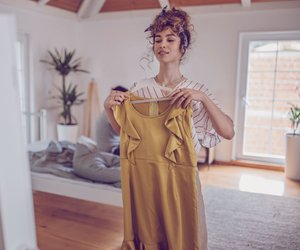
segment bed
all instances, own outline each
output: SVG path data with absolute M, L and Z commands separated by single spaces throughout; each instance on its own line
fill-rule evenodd
M 111 186 L 107 184 L 93 183 L 89 183 L 76 180 L 71 180 L 56 176 L 50 174 L 42 173 L 31 172 L 32 186 L 33 190 L 51 193 L 70 197 L 80 199 L 111 205 L 122 207 L 122 200 L 121 189 Z
M 32 186 L 33 190 L 38 191 L 46 192 L 69 197 L 91 201 L 115 206 L 122 207 L 122 195 L 121 188 L 113 186 L 109 184 L 105 184 L 92 181 L 78 177 L 68 178 L 63 177 L 55 175 L 48 173 L 43 173 L 39 172 L 31 171 Z M 46 137 L 41 137 L 39 141 L 33 143 L 28 146 L 28 151 L 37 152 L 45 149 L 49 145 L 49 141 Z M 45 129 L 46 124 L 45 123 L 46 118 L 45 111 L 46 110 L 42 110 L 43 116 L 40 112 L 32 115 L 36 115 L 40 120 L 41 128 Z

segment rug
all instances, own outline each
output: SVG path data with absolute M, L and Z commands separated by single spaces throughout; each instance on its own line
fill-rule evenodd
M 228 189 L 224 189 L 208 186 L 202 189 L 204 199 L 206 215 L 208 235 L 208 242 L 209 250 L 248 250 L 252 249 L 271 250 L 300 250 L 300 199 L 252 193 Z

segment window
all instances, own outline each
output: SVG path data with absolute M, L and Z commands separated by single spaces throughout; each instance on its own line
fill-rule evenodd
M 18 37 L 16 46 L 17 64 L 17 76 L 19 91 L 20 103 L 22 115 L 22 123 L 23 131 L 25 131 L 26 140 L 27 144 L 31 142 L 31 132 L 30 125 L 31 121 L 30 112 L 30 94 L 29 75 L 29 71 L 28 64 L 29 66 L 28 51 L 28 39 L 27 35 L 21 34 Z
M 242 159 L 271 162 L 276 163 L 283 163 L 285 152 L 285 133 L 288 132 L 290 125 L 288 114 L 291 103 L 300 105 L 299 91 L 300 79 L 300 32 L 273 32 L 271 33 L 245 33 L 240 35 L 240 53 L 238 82 L 240 83 L 238 89 L 238 100 L 237 107 L 238 111 L 236 147 L 235 148 L 237 159 Z

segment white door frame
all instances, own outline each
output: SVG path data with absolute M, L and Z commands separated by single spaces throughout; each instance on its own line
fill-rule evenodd
M 238 160 L 251 160 L 281 164 L 284 164 L 284 159 L 280 158 L 276 159 L 272 158 L 260 157 L 250 157 L 243 154 L 243 141 L 245 114 L 245 107 L 247 102 L 246 97 L 247 80 L 248 66 L 248 55 L 249 45 L 251 41 L 293 40 L 300 40 L 300 31 L 279 31 L 277 32 L 241 32 L 239 35 L 239 44 L 238 61 L 236 90 L 235 117 L 236 135 L 234 140 L 233 147 L 232 158 Z
M 29 163 L 23 133 L 21 123 L 21 113 L 17 85 L 16 58 L 15 47 L 16 49 L 16 28 L 14 16 L 6 14 L 0 15 L 0 32 L 1 36 L 0 43 L 0 93 L 2 93 L 0 100 L 0 115 L 1 119 L 0 128 L 0 150 L 1 154 L 0 161 L 0 210 L 2 234 L 3 241 L 0 245 L 4 245 L 4 250 L 30 250 L 37 249 L 33 202 Z

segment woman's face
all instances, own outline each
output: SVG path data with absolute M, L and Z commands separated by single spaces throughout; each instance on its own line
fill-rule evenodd
M 170 28 L 167 28 L 162 31 L 156 34 L 154 38 L 154 45 L 153 47 L 154 53 L 156 57 L 160 63 L 172 63 L 177 62 L 179 63 L 182 56 L 182 53 L 180 49 L 180 39 L 178 35 L 173 32 Z

